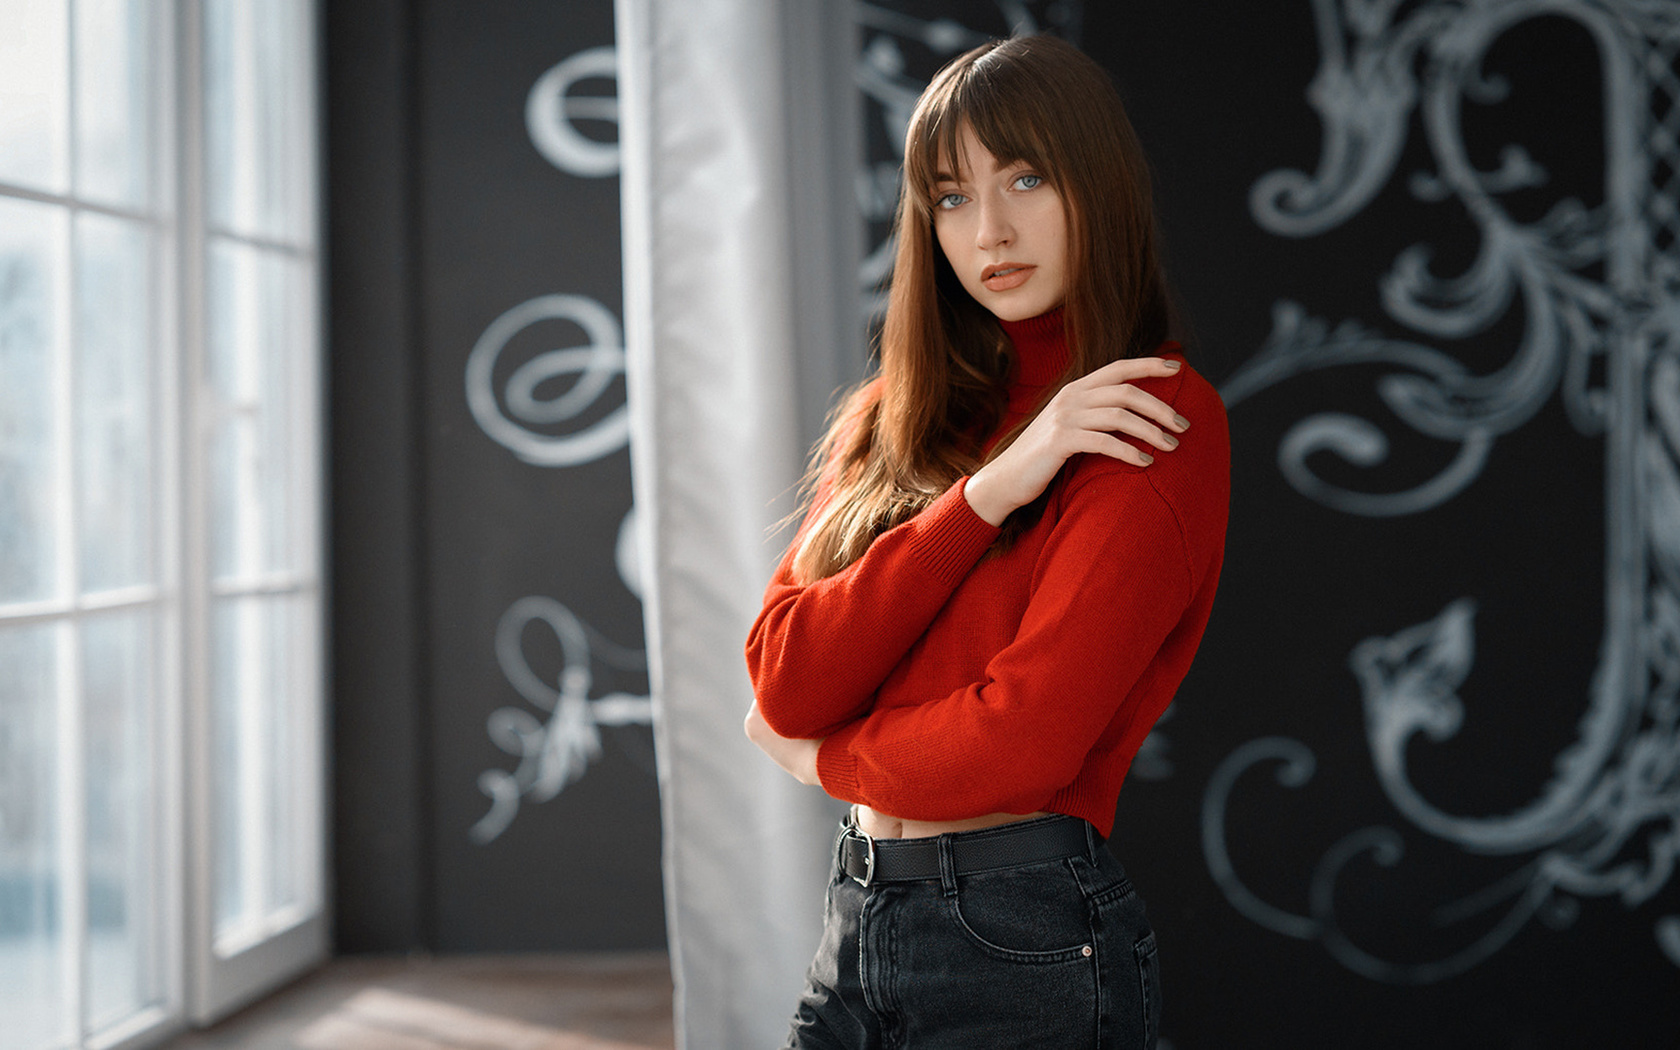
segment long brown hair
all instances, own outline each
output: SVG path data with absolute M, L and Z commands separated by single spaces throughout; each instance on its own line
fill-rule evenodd
M 1046 401 L 1061 384 L 1117 359 L 1145 355 L 1167 337 L 1170 310 L 1167 288 L 1160 266 L 1148 167 L 1119 97 L 1103 69 L 1072 46 L 1052 37 L 1032 36 L 987 43 L 956 58 L 939 72 L 918 102 L 907 131 L 903 182 L 894 227 L 898 246 L 881 340 L 879 376 L 848 395 L 813 456 L 806 496 L 824 507 L 804 531 L 794 562 L 795 575 L 806 582 L 832 575 L 861 556 L 876 536 L 919 512 L 962 477 L 1005 450 L 1032 416 L 981 452 L 1002 417 L 1014 352 L 996 319 L 965 292 L 934 238 L 932 213 L 936 173 L 956 169 L 965 125 L 1000 164 L 1027 163 L 1061 196 L 1068 224 L 1068 285 L 1062 309 L 1071 362 L 1063 376 L 1046 391 Z M 1020 510 L 1005 527 L 1005 543 L 1020 529 Z

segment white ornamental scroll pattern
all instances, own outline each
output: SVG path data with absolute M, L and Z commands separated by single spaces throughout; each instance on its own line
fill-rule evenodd
M 1245 772 L 1266 765 L 1286 787 L 1303 788 L 1314 774 L 1315 755 L 1299 740 L 1266 736 L 1238 747 L 1217 769 L 1203 798 L 1203 842 L 1211 873 L 1231 903 L 1250 920 L 1288 936 L 1319 941 L 1343 966 L 1394 984 L 1440 981 L 1486 961 L 1536 916 L 1558 926 L 1576 919 L 1582 898 L 1614 897 L 1630 909 L 1652 900 L 1670 882 L 1680 850 L 1680 82 L 1680 3 L 1641 0 L 1312 0 L 1323 57 L 1308 95 L 1324 126 L 1318 171 L 1275 171 L 1254 184 L 1250 208 L 1263 228 L 1302 238 L 1334 228 L 1362 210 L 1390 182 L 1416 111 L 1437 171 L 1412 177 L 1410 190 L 1423 200 L 1458 199 L 1479 228 L 1479 254 L 1464 274 L 1443 278 L 1431 272 L 1425 246 L 1403 251 L 1380 285 L 1386 310 L 1422 340 L 1386 337 L 1354 322 L 1328 325 L 1292 302 L 1279 302 L 1269 342 L 1221 389 L 1229 406 L 1309 370 L 1363 363 L 1394 366 L 1376 391 L 1397 418 L 1424 435 L 1458 446 L 1452 462 L 1434 478 L 1401 492 L 1370 493 L 1340 487 L 1312 471 L 1308 455 L 1327 450 L 1361 467 L 1376 467 L 1389 451 L 1384 433 L 1363 417 L 1327 412 L 1297 422 L 1279 443 L 1279 468 L 1293 488 L 1328 507 L 1354 515 L 1395 516 L 1439 506 L 1477 480 L 1493 444 L 1525 424 L 1557 391 L 1577 431 L 1606 438 L 1605 632 L 1576 738 L 1555 760 L 1556 774 L 1517 812 L 1495 816 L 1449 813 L 1427 799 L 1409 778 L 1406 749 L 1420 734 L 1437 743 L 1453 736 L 1469 715 L 1457 691 L 1475 665 L 1474 600 L 1458 595 L 1431 621 L 1358 643 L 1348 659 L 1363 694 L 1369 753 L 1390 803 L 1413 828 L 1469 855 L 1517 858 L 1511 876 L 1437 913 L 1444 926 L 1482 912 L 1498 916 L 1472 942 L 1425 963 L 1397 963 L 1357 944 L 1336 912 L 1334 891 L 1348 863 L 1362 857 L 1392 868 L 1403 858 L 1404 839 L 1393 827 L 1369 827 L 1348 834 L 1319 861 L 1309 886 L 1307 915 L 1262 901 L 1242 880 L 1225 834 L 1227 807 Z M 1498 99 L 1506 85 L 1483 72 L 1484 55 L 1512 27 L 1546 16 L 1573 20 L 1594 40 L 1603 67 L 1605 200 L 1595 208 L 1564 198 L 1538 221 L 1521 222 L 1502 208 L 1498 193 L 1541 184 L 1546 174 L 1520 145 L 1507 144 L 1495 171 L 1471 163 L 1460 123 L 1462 102 Z M 1480 376 L 1423 340 L 1464 338 L 1486 332 L 1512 309 L 1522 309 L 1525 333 L 1504 367 Z M 1666 914 L 1655 921 L 1654 937 L 1666 956 L 1680 967 L 1680 917 Z
M 479 774 L 478 787 L 490 799 L 490 808 L 467 832 L 480 845 L 495 840 L 512 824 L 523 801 L 547 802 L 580 777 L 602 753 L 601 726 L 651 725 L 653 704 L 648 696 L 614 693 L 591 697 L 596 662 L 622 670 L 646 670 L 645 652 L 620 646 L 602 637 L 560 601 L 541 595 L 518 599 L 499 619 L 495 641 L 498 665 L 511 686 L 531 706 L 498 708 L 487 721 L 490 740 L 518 761 L 513 769 L 490 768 Z M 607 307 L 583 295 L 549 294 L 517 304 L 492 321 L 471 350 L 465 369 L 465 395 L 470 412 L 485 434 L 534 467 L 559 468 L 594 462 L 625 448 L 629 437 L 627 407 L 621 402 L 581 427 L 574 422 L 596 408 L 626 368 L 621 323 Z M 528 93 L 524 119 L 533 147 L 559 170 L 580 178 L 616 177 L 619 170 L 618 143 L 597 141 L 579 130 L 577 120 L 617 124 L 617 98 L 573 93 L 579 82 L 616 78 L 616 53 L 610 46 L 575 53 L 543 74 Z M 498 392 L 496 370 L 511 346 L 534 327 L 562 321 L 583 331 L 585 345 L 541 350 L 513 368 Z M 548 629 L 559 643 L 563 663 L 554 682 L 534 672 L 524 648 L 528 629 Z M 633 538 L 636 518 L 633 507 L 621 521 L 616 548 L 617 569 L 624 586 L 639 598 L 641 578 Z M 558 389 L 559 393 L 541 398 L 538 391 Z
M 524 707 L 504 707 L 491 714 L 487 727 L 493 743 L 519 761 L 514 770 L 486 769 L 478 778 L 479 789 L 491 800 L 491 808 L 468 832 L 475 843 L 489 843 L 505 831 L 517 814 L 522 801 L 541 802 L 553 799 L 569 784 L 577 780 L 603 751 L 599 727 L 652 724 L 652 701 L 647 695 L 613 693 L 592 697 L 594 661 L 625 670 L 646 670 L 645 652 L 619 646 L 603 638 L 559 601 L 545 596 L 522 597 L 504 613 L 497 627 L 495 647 L 499 666 L 515 690 L 545 718 Z M 533 624 L 548 628 L 560 643 L 562 666 L 554 683 L 532 670 L 525 649 L 525 633 Z M 633 508 L 622 521 L 616 546 L 617 569 L 627 589 L 641 598 L 641 575 L 634 538 L 636 516 Z

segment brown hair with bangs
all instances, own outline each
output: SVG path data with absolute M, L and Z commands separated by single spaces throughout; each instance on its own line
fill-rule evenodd
M 961 129 L 967 126 L 1002 165 L 1026 161 L 1060 195 L 1068 221 L 1068 286 L 1062 308 L 1071 362 L 1063 377 L 1046 390 L 1046 402 L 1062 384 L 1115 360 L 1148 354 L 1167 337 L 1171 307 L 1158 253 L 1149 171 L 1140 146 L 1110 79 L 1094 61 L 1058 38 L 1031 36 L 988 43 L 959 56 L 940 71 L 918 101 L 906 134 L 903 186 L 895 219 L 896 257 L 880 344 L 880 374 L 846 397 L 813 457 L 806 498 L 821 508 L 799 538 L 793 574 L 804 583 L 832 575 L 859 558 L 878 534 L 914 516 L 956 482 L 1002 452 L 1036 414 L 1036 410 L 981 455 L 983 446 L 1002 418 L 1014 351 L 996 319 L 963 289 L 935 239 L 932 212 L 937 174 L 959 166 Z M 1007 543 L 1042 512 L 1043 498 L 1007 520 L 1002 542 Z

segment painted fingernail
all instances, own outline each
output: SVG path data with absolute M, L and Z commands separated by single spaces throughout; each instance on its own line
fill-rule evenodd
M 1143 461 L 1143 466 L 1151 465 L 1154 461 L 1154 457 L 1146 453 L 1139 453 Z
M 1181 362 L 1173 360 L 1165 360 L 1163 363 L 1167 369 L 1177 371 L 1181 366 Z
M 1187 429 L 1190 424 L 1188 420 L 1180 415 L 1174 415 L 1174 424 L 1180 429 Z
M 1167 445 L 1168 449 L 1175 449 L 1179 446 L 1179 442 L 1177 438 L 1170 434 L 1164 434 L 1163 437 Z

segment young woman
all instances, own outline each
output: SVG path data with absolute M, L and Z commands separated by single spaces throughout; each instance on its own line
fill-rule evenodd
M 1154 939 L 1137 894 L 1106 846 L 1124 773 L 1187 670 L 1208 617 L 1222 558 L 1228 496 L 1228 442 L 1221 402 L 1168 338 L 1168 295 L 1159 262 L 1147 167 L 1116 93 L 1101 69 L 1066 43 L 1034 36 L 985 45 L 954 60 L 929 85 L 908 127 L 895 268 L 876 377 L 847 398 L 815 457 L 808 513 L 770 587 L 746 648 L 757 699 L 746 732 L 790 774 L 854 805 L 838 840 L 822 941 L 789 1035 L 791 1047 L 1153 1047 L 1160 1003 Z

